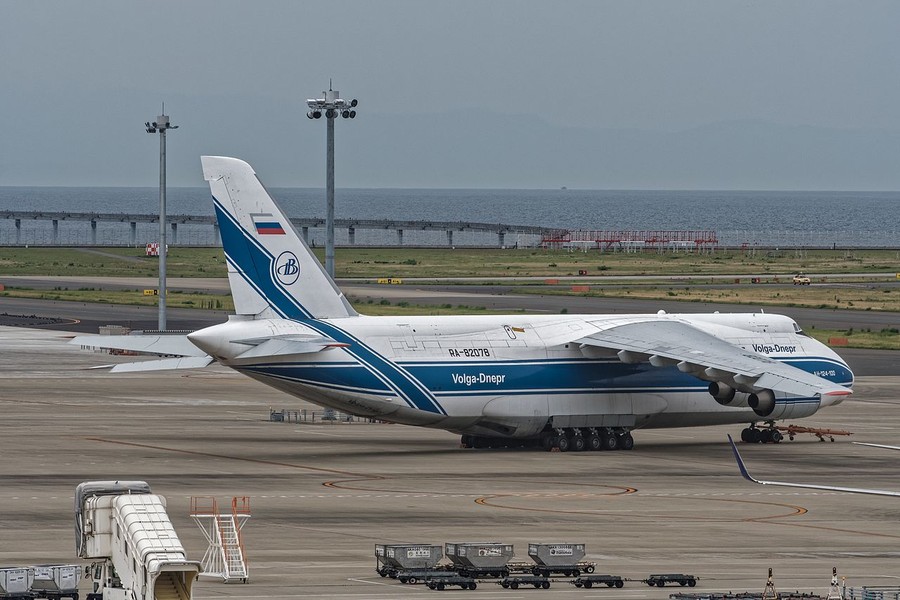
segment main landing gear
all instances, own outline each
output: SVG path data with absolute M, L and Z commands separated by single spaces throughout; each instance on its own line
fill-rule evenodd
M 561 452 L 590 450 L 594 451 L 601 450 L 631 450 L 634 446 L 634 440 L 630 431 L 620 428 L 566 428 L 544 433 L 541 439 L 542 447 L 549 451 L 557 449 Z
M 634 439 L 629 431 L 623 428 L 562 428 L 545 432 L 538 438 L 527 439 L 523 440 L 497 437 L 476 436 L 467 434 L 461 437 L 461 446 L 465 448 L 492 448 L 496 449 L 541 448 L 548 451 L 557 450 L 561 452 L 593 450 L 631 450 L 634 446 Z
M 755 423 L 742 430 L 741 435 L 742 441 L 746 443 L 780 443 L 783 439 L 783 434 L 774 426 L 774 422 L 769 422 L 767 427 L 762 428 L 758 428 Z

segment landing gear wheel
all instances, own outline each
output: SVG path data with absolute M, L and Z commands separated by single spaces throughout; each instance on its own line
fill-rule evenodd
M 614 434 L 609 432 L 605 432 L 601 434 L 602 449 L 605 450 L 610 451 L 618 449 L 619 442 L 617 436 Z
M 584 450 L 586 446 L 586 442 L 583 436 L 579 435 L 573 435 L 570 439 L 570 444 L 573 451 L 579 452 Z
M 560 452 L 566 452 L 570 450 L 570 439 L 566 436 L 560 436 L 557 441 L 557 446 Z
M 741 432 L 741 438 L 742 442 L 748 443 L 752 443 L 751 438 L 751 430 L 748 426 L 748 428 L 744 428 Z
M 552 450 L 552 449 L 556 444 L 556 440 L 555 436 L 549 435 L 544 435 L 541 439 L 541 444 L 542 448 L 548 451 Z
M 771 441 L 774 443 L 780 443 L 783 439 L 783 435 L 780 431 L 776 430 L 773 430 L 772 433 L 771 437 Z
M 597 434 L 590 434 L 587 438 L 587 448 L 592 451 L 599 451 L 602 447 L 602 442 L 600 436 Z
M 618 437 L 618 443 L 619 449 L 624 450 L 629 450 L 633 449 L 634 445 L 634 440 L 632 435 L 630 432 L 626 432 Z

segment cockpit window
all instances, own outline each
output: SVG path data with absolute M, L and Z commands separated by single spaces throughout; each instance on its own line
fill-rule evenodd
M 795 321 L 792 321 L 792 324 L 794 331 L 795 334 L 804 336 L 809 337 L 801 328 Z

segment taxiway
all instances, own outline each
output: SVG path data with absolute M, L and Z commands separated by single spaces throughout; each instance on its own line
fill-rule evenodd
M 67 345 L 64 332 L 0 327 L 0 457 L 0 564 L 74 563 L 72 496 L 78 482 L 95 479 L 144 479 L 169 500 L 169 514 L 190 556 L 200 559 L 206 542 L 188 515 L 190 496 L 250 496 L 253 515 L 245 531 L 252 580 L 248 585 L 201 580 L 194 598 L 421 598 L 439 593 L 381 578 L 374 571 L 374 544 L 383 543 L 498 540 L 515 544 L 518 559 L 527 560 L 527 542 L 583 542 L 598 571 L 640 580 L 652 573 L 685 572 L 701 577 L 696 590 L 762 590 L 767 568 L 773 566 L 779 588 L 825 593 L 833 565 L 853 585 L 896 585 L 900 504 L 895 499 L 754 486 L 740 478 L 724 435 L 739 433 L 739 426 L 636 431 L 637 447 L 632 452 L 557 453 L 460 449 L 452 433 L 393 425 L 360 423 L 302 424 L 268 422 L 269 408 L 315 408 L 220 367 L 186 373 L 115 375 L 87 368 L 117 359 Z M 760 478 L 896 489 L 897 452 L 802 437 L 793 442 L 740 447 L 750 469 Z M 854 432 L 852 440 L 897 445 L 900 377 L 860 377 L 852 399 L 803 421 L 803 425 L 846 428 Z M 651 588 L 632 580 L 621 590 L 581 589 L 559 582 L 539 596 L 546 597 L 666 599 L 673 588 Z M 486 582 L 475 591 L 444 591 L 441 597 L 528 598 L 535 589 L 506 590 Z

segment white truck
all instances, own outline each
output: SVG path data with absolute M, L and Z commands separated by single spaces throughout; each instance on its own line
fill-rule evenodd
M 149 485 L 142 481 L 94 481 L 78 484 L 75 494 L 76 551 L 80 558 L 94 560 L 88 572 L 93 588 L 86 596 L 87 600 L 191 600 L 192 586 L 201 569 L 199 562 L 187 560 L 185 552 L 166 513 L 164 497 L 152 493 Z

